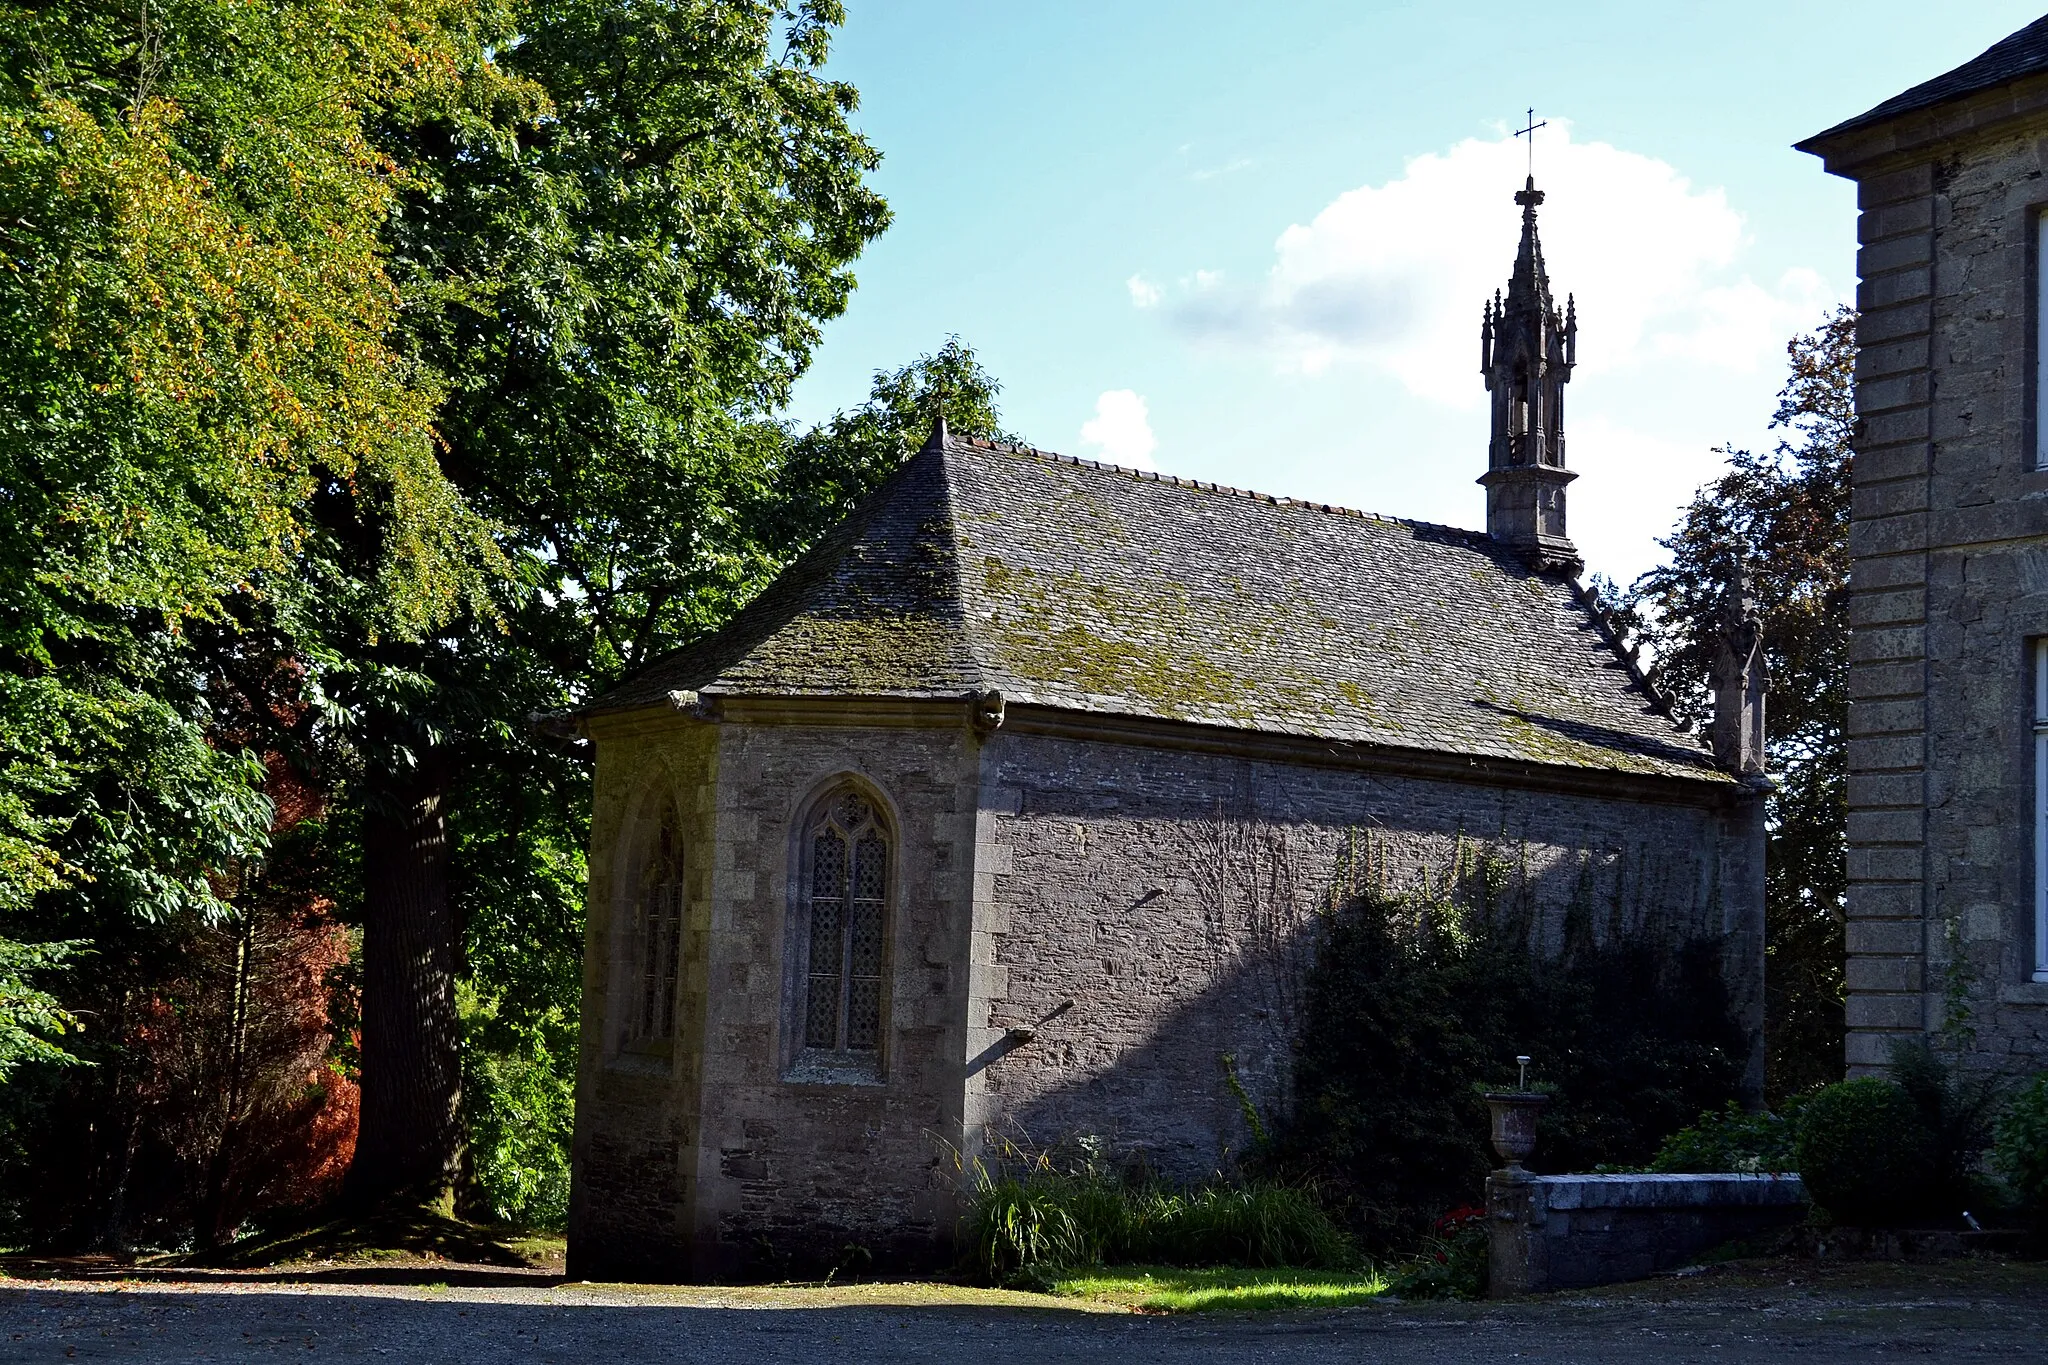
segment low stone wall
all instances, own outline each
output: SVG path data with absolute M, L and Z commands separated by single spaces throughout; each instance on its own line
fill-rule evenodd
M 1671 1175 L 1517 1175 L 1502 1171 L 1489 1178 L 1487 1187 L 1490 1240 L 1490 1294 L 1495 1297 L 1640 1279 L 1682 1265 L 1712 1246 L 1800 1222 L 1806 1215 L 1806 1196 L 1797 1175 L 1729 1174 Z

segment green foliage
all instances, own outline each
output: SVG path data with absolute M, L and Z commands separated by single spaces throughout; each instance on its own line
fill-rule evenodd
M 1268 1183 L 1239 1185 L 1218 1182 L 1178 1191 L 1144 1179 L 1128 1180 L 1091 1166 L 1067 1170 L 1040 1163 L 1021 1174 L 979 1175 L 974 1201 L 961 1233 L 966 1256 L 973 1270 L 996 1281 L 1082 1266 L 1137 1264 L 1258 1267 L 1275 1266 L 1343 1268 L 1357 1261 L 1349 1241 L 1306 1188 Z
M 839 522 L 924 439 L 941 409 L 952 433 L 1014 442 L 1020 438 L 1002 428 L 996 402 L 1002 386 L 977 363 L 973 349 L 953 335 L 938 350 L 894 371 L 876 371 L 867 401 L 791 438 L 778 479 L 769 523 L 760 528 L 764 540 L 806 545 Z
M 1402 892 L 1388 889 L 1367 845 L 1363 859 L 1347 858 L 1307 981 L 1295 1063 L 1296 1108 L 1272 1155 L 1282 1166 L 1306 1170 L 1349 1201 L 1369 1247 L 1410 1244 L 1446 1209 L 1472 1203 L 1495 1160 L 1488 1143 L 1489 1119 L 1478 1090 L 1513 1080 L 1515 1055 L 1532 1057 L 1531 1075 L 1556 1089 L 1540 1126 L 1539 1168 L 1567 1170 L 1647 1162 L 1664 1135 L 1736 1094 L 1747 1051 L 1719 975 L 1719 944 L 1670 936 L 1655 916 L 1593 938 L 1585 895 L 1567 912 L 1565 949 L 1551 961 L 1539 950 L 1531 898 L 1505 851 L 1466 846 L 1449 867 Z
M 2024 1206 L 2037 1217 L 2048 1219 L 2048 1072 L 2036 1076 L 2012 1098 L 1996 1127 L 1992 1153 L 1994 1166 L 2021 1199 Z
M 1484 1297 L 1489 1273 L 1490 1242 L 1485 1209 L 1469 1206 L 1444 1216 L 1423 1240 L 1420 1249 L 1397 1263 L 1387 1277 L 1387 1291 L 1403 1298 L 1469 1300 Z
M 1766 1090 L 1776 1100 L 1840 1075 L 1846 847 L 1845 725 L 1849 629 L 1847 593 L 1855 313 L 1844 307 L 1788 344 L 1789 374 L 1772 422 L 1794 434 L 1767 454 L 1725 449 L 1731 471 L 1700 490 L 1665 545 L 1670 559 L 1632 584 L 1620 606 L 1656 660 L 1656 676 L 1684 719 L 1701 720 L 1711 713 L 1711 669 L 1716 610 L 1736 564 L 1746 563 L 1763 621 L 1764 652 L 1770 676 L 1768 759 L 1776 785 L 1767 806 Z
M 1703 1112 L 1696 1122 L 1667 1137 L 1648 1167 L 1656 1173 L 1783 1173 L 1797 1169 L 1796 1140 L 1798 1103 L 1786 1106 L 1787 1114 L 1747 1111 L 1731 1100 L 1722 1110 Z
M 4 1082 L 18 1066 L 29 1061 L 71 1066 L 79 1061 L 55 1041 L 80 1027 L 80 1021 L 50 992 L 38 984 L 38 979 L 71 963 L 85 950 L 85 944 L 78 940 L 22 944 L 0 939 L 0 1082 Z
M 1991 1145 L 1995 1123 L 2008 1093 L 2005 1079 L 1996 1073 L 1969 1069 L 1950 1062 L 1923 1040 L 1912 1039 L 1894 1045 L 1891 1055 L 1890 1079 L 1911 1099 L 1919 1115 L 1929 1167 L 1928 1182 L 1923 1199 L 1914 1203 L 1937 1215 L 1952 1215 L 1981 1200 L 1977 1196 L 1985 1192 L 1977 1170 L 1982 1156 Z
M 526 718 L 572 709 L 650 658 L 714 631 L 807 545 L 809 510 L 785 481 L 792 435 L 772 417 L 853 286 L 852 262 L 887 223 L 887 207 L 866 182 L 879 156 L 852 126 L 857 92 L 822 72 L 841 7 L 832 0 L 783 5 L 752 0 L 583 0 L 547 5 L 515 2 L 489 13 L 488 48 L 505 84 L 385 119 L 381 139 L 409 178 L 386 233 L 406 355 L 440 385 L 435 419 L 451 481 L 492 520 L 495 547 L 512 569 L 489 605 L 454 618 L 429 641 L 402 640 L 376 628 L 370 559 L 391 531 L 376 509 L 337 498 L 309 552 L 319 589 L 286 627 L 311 664 L 345 800 L 367 828 L 391 810 L 429 802 L 446 811 L 453 845 L 445 920 L 463 922 L 474 989 L 524 1041 L 492 1046 L 493 1056 L 531 1056 L 549 1012 L 574 1017 L 581 946 L 581 853 L 587 834 L 587 755 L 535 731 Z M 368 839 L 357 876 L 365 915 L 418 869 L 376 861 Z M 423 982 L 414 1000 L 366 998 L 364 1009 L 446 1006 Z M 472 1142 L 485 1142 L 495 1099 L 482 1095 L 470 1117 Z M 364 968 L 366 991 L 404 974 Z
M 416 633 L 483 596 L 497 562 L 484 525 L 440 471 L 430 425 L 438 386 L 389 343 L 399 310 L 380 237 L 404 179 L 371 140 L 369 120 L 439 103 L 491 72 L 472 55 L 471 8 L 455 0 L 248 5 L 228 0 L 162 0 L 136 8 L 74 2 L 0 8 L 0 242 L 0 663 L 0 914 L 35 916 L 64 938 L 103 938 L 117 920 L 221 917 L 233 864 L 262 857 L 271 818 L 259 764 L 225 736 L 212 681 L 230 665 L 199 642 L 235 645 L 219 628 L 289 573 L 315 525 L 314 500 L 335 487 L 378 509 L 395 530 L 368 564 L 383 630 Z M 8 995 L 34 1035 L 53 1045 L 55 1019 L 29 995 Z
M 1835 1083 L 1815 1093 L 1802 1111 L 1797 1140 L 1797 1167 L 1810 1197 L 1839 1221 L 1854 1224 L 1891 1223 L 1926 1210 L 1926 1194 L 1936 1174 L 1933 1153 L 1920 1108 L 1903 1088 L 1888 1080 L 1867 1077 Z
M 854 128 L 856 91 L 823 75 L 837 0 L 576 0 L 568 5 L 429 0 L 253 6 L 234 0 L 163 0 L 139 8 L 61 2 L 0 8 L 0 314 L 0 898 L 0 932 L 51 940 L 0 978 L 0 1068 L 75 1043 L 63 1004 L 89 1002 L 94 1069 L 9 1130 L 77 1149 L 81 1236 L 119 1243 L 129 1169 L 117 1150 L 148 1102 L 124 1045 L 187 924 L 239 914 L 284 818 L 265 792 L 283 772 L 317 789 L 328 827 L 305 890 L 357 925 L 395 870 L 371 864 L 365 831 L 409 803 L 447 811 L 447 925 L 461 936 L 468 982 L 461 1045 L 477 1202 L 486 1213 L 544 1223 L 559 1218 L 582 934 L 588 754 L 538 733 L 527 717 L 571 708 L 651 657 L 713 631 L 917 445 L 943 391 L 955 430 L 994 434 L 996 386 L 959 342 L 877 378 L 870 402 L 808 433 L 774 419 L 889 211 L 867 183 L 879 156 Z M 353 1067 L 354 983 L 373 979 L 360 961 L 337 973 L 338 1061 Z M 60 975 L 63 944 L 94 942 L 100 976 Z
M 487 1221 L 541 1231 L 560 1231 L 567 1226 L 577 1033 L 574 1021 L 551 1009 L 539 1018 L 512 1018 L 504 999 L 480 1001 L 472 987 L 460 992 L 464 1031 L 463 1078 L 475 1215 Z

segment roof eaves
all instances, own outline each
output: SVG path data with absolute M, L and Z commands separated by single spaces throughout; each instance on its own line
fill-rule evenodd
M 1971 60 L 1885 100 L 1869 110 L 1794 144 L 1795 149 L 1824 157 L 1828 146 L 1851 134 L 1863 132 L 1894 119 L 1978 95 L 2048 71 L 2048 15 L 1997 42 Z

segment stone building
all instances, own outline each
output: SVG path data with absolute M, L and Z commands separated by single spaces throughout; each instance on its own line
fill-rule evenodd
M 2029 1070 L 2048 1066 L 2048 608 L 2048 340 L 2042 249 L 2048 230 L 2048 17 L 1965 63 L 1799 145 L 1858 186 L 1859 318 L 1852 523 L 1847 1060 L 1852 1073 L 1885 1065 L 1895 1040 L 1945 1032 L 1992 1067 Z
M 956 1226 L 963 1172 L 1002 1143 L 1093 1135 L 1175 1177 L 1209 1173 L 1250 1140 L 1234 1086 L 1266 1109 L 1284 1103 L 1303 922 L 1341 850 L 1374 840 L 1389 876 L 1413 875 L 1469 836 L 1512 840 L 1554 941 L 1568 901 L 1592 884 L 1620 927 L 1656 919 L 1687 942 L 1715 942 L 1761 1077 L 1762 903 L 1760 680 L 1749 648 L 1747 707 L 1713 747 L 1675 725 L 1584 590 L 1565 524 L 1564 386 L 1574 361 L 1577 319 L 1550 298 L 1529 183 L 1511 286 L 1484 309 L 1483 360 L 1494 407 L 1484 535 L 950 436 L 942 425 L 860 509 L 718 634 L 651 665 L 583 714 L 597 759 L 570 1251 L 573 1274 L 704 1276 L 840 1258 L 851 1245 L 888 1260 L 932 1256 Z

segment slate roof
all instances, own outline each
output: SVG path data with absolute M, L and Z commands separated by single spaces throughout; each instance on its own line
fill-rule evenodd
M 1010 702 L 1468 755 L 1729 782 L 1704 745 L 1660 714 L 1568 581 L 1532 574 L 1512 552 L 1482 533 L 1408 522 L 955 437 L 917 453 L 848 520 L 715 635 L 655 662 L 592 704 L 596 712 L 662 703 L 672 690 L 752 696 L 956 697 L 995 688 Z
M 1865 112 L 1800 143 L 1802 149 L 1836 135 L 1914 111 L 1968 96 L 2048 69 L 2048 15 L 1999 41 L 1980 55 L 1946 73 L 1908 89 Z

